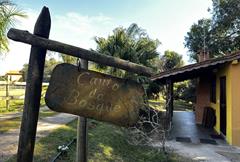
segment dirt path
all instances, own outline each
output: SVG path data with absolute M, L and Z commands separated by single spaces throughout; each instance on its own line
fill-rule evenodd
M 6 120 L 8 120 L 14 118 L 20 117 L 22 114 L 22 112 L 18 112 L 14 113 L 2 114 L 0 114 L 0 122 Z
M 47 117 L 39 119 L 38 123 L 37 132 L 37 139 L 41 138 L 39 137 L 44 137 L 48 135 L 51 131 L 60 127 L 61 126 L 70 122 L 76 118 L 76 116 L 68 114 L 64 114 L 63 113 L 48 117 Z M 14 129 L 2 134 L 0 134 L 0 162 L 3 162 L 10 157 L 17 153 L 17 149 L 19 134 L 20 129 Z

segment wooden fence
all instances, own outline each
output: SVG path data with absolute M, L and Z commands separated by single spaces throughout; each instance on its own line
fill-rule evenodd
M 20 103 L 20 107 L 23 107 L 23 102 L 25 95 L 26 82 L 16 82 L 4 81 L 0 81 L 0 99 L 1 103 L 0 106 L 0 111 L 7 111 L 11 109 L 10 105 L 11 101 L 22 101 L 22 106 Z M 42 85 L 43 87 L 47 87 L 49 83 L 43 83 Z M 44 94 L 41 95 L 44 96 Z

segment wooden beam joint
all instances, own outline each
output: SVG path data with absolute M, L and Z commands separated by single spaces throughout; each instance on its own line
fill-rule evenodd
M 147 67 L 118 58 L 106 55 L 105 55 L 92 51 L 66 44 L 56 41 L 41 37 L 41 36 L 34 35 L 30 33 L 27 31 L 20 30 L 11 28 L 8 32 L 7 36 L 11 39 L 16 41 L 21 42 L 46 49 L 53 51 L 62 53 L 76 57 L 95 62 L 100 64 L 114 67 L 139 74 L 139 75 L 143 75 L 149 77 L 153 75 L 153 73 L 152 69 Z

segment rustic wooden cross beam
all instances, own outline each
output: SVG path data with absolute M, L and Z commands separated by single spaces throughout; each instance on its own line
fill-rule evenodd
M 16 29 L 10 29 L 8 33 L 8 38 L 17 41 L 25 43 L 32 45 L 31 48 L 28 71 L 26 88 L 24 104 L 24 108 L 21 126 L 19 141 L 17 160 L 19 162 L 32 162 L 36 135 L 36 131 L 38 119 L 40 105 L 41 91 L 43 75 L 46 53 L 47 50 L 50 50 L 66 54 L 80 58 L 98 63 L 104 65 L 111 66 L 131 72 L 146 76 L 151 76 L 153 73 L 150 68 L 117 58 L 105 55 L 92 51 L 66 44 L 56 41 L 48 39 L 50 31 L 51 21 L 50 15 L 49 11 L 47 7 L 43 7 L 35 25 L 33 34 L 29 33 L 29 32 Z M 86 128 L 84 125 L 80 127 Z M 80 135 L 84 137 L 84 134 Z M 84 150 L 80 151 L 84 153 Z
M 39 47 L 53 51 L 63 53 L 90 61 L 91 61 L 104 65 L 111 66 L 131 72 L 150 77 L 149 76 L 153 75 L 152 69 L 138 64 L 134 63 L 118 58 L 101 54 L 96 52 L 77 47 L 63 43 L 45 38 L 32 34 L 27 31 L 11 28 L 13 29 L 10 29 L 7 35 L 10 39 L 20 42 L 26 43 L 35 46 Z

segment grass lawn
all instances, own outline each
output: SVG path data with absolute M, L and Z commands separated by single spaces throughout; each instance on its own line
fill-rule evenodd
M 192 106 L 193 105 L 183 100 L 174 100 L 174 110 L 183 111 L 191 111 L 193 110 Z M 166 100 L 149 100 L 149 104 L 151 107 L 160 111 L 164 111 L 166 106 L 165 101 Z
M 165 111 L 165 103 L 163 102 L 158 101 L 154 100 L 150 100 L 152 101 L 149 101 L 149 106 L 156 110 L 163 111 Z
M 0 100 L 0 114 L 2 114 L 12 112 L 21 112 L 23 109 L 24 104 L 24 100 L 11 100 L 10 103 L 8 111 L 6 108 L 6 101 L 4 100 Z M 41 106 L 45 106 L 45 102 L 44 98 L 41 98 L 40 106 L 41 104 Z
M 12 96 L 19 96 L 24 95 L 25 91 L 25 89 L 10 89 L 9 91 L 9 95 Z M 6 95 L 6 91 L 4 90 L 0 90 L 0 96 L 5 96 Z
M 193 105 L 183 100 L 174 100 L 174 110 L 185 111 L 192 111 L 193 109 Z
M 0 113 L 3 114 L 3 113 L 16 112 L 22 111 L 24 101 L 22 100 L 12 100 L 8 103 L 10 103 L 8 111 L 6 108 L 6 101 L 4 100 L 0 100 Z
M 112 125 L 100 122 L 90 121 L 89 124 L 88 138 L 89 142 L 88 147 L 88 161 L 91 162 L 184 162 L 191 161 L 187 159 L 173 153 L 164 154 L 156 149 L 150 147 L 144 146 L 136 146 L 130 145 L 125 141 L 126 136 L 120 128 Z M 76 121 L 74 121 L 56 130 L 51 133 L 46 137 L 42 138 L 36 143 L 34 155 L 34 162 L 47 162 L 52 160 L 56 156 L 57 152 L 57 147 L 67 143 L 76 137 Z M 75 143 L 70 146 L 70 150 L 67 156 L 57 161 L 71 162 L 75 162 Z M 17 160 L 13 157 L 6 162 L 14 162 Z
M 20 117 L 16 117 L 18 118 L 14 118 L 9 120 L 0 121 L 0 134 L 1 134 L 8 131 L 8 130 L 18 128 L 20 127 L 21 119 Z
M 15 129 L 20 127 L 21 122 L 21 118 L 19 117 L 11 119 L 8 120 L 5 120 L 0 122 L 0 134 L 1 134 L 11 129 Z M 39 117 L 41 118 L 49 116 L 52 116 L 57 114 L 57 112 L 49 111 L 43 111 L 39 113 L 41 114 L 40 115 Z

